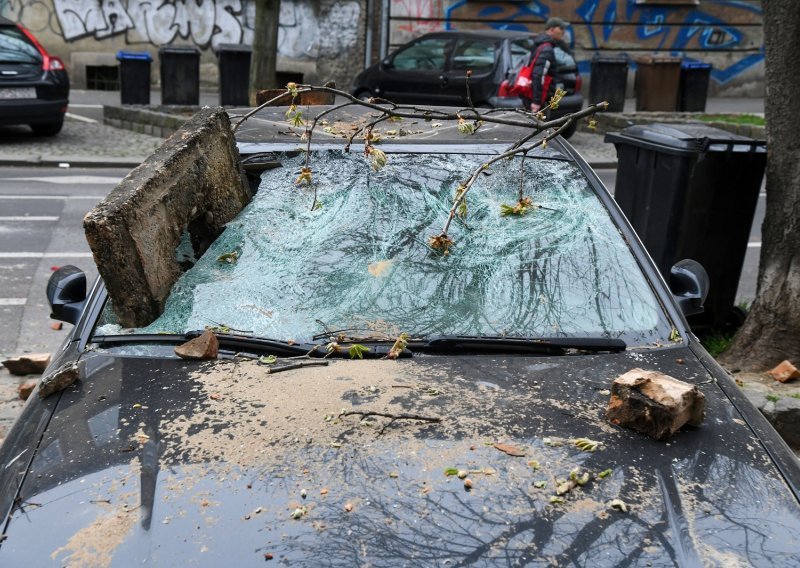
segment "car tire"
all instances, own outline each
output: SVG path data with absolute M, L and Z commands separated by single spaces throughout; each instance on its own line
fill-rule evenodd
M 57 121 L 48 123 L 31 124 L 29 125 L 35 135 L 42 136 L 54 136 L 59 133 L 62 129 L 64 121 L 63 118 Z
M 367 101 L 374 96 L 372 94 L 368 89 L 363 89 L 358 91 L 357 91 L 354 96 L 358 99 L 363 101 Z
M 569 139 L 575 132 L 577 127 L 576 122 L 572 122 L 561 134 L 562 138 Z

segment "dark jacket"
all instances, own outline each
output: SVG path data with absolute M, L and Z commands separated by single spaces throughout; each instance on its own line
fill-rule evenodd
M 531 54 L 529 64 L 533 64 L 531 76 L 532 85 L 533 101 L 540 106 L 544 107 L 555 92 L 555 85 L 554 78 L 556 74 L 556 68 L 557 64 L 555 56 L 554 47 L 555 42 L 550 36 L 545 33 L 541 33 L 534 38 L 534 48 Z

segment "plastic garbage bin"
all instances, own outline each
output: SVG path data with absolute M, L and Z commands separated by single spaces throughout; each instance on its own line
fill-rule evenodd
M 637 68 L 635 77 L 636 111 L 676 111 L 678 107 L 678 95 L 681 65 L 681 60 L 675 57 L 661 56 L 645 56 L 636 58 Z
M 251 46 L 239 44 L 220 44 L 216 51 L 219 66 L 220 100 L 220 106 L 249 106 L 249 82 L 250 66 L 252 50 Z
M 591 62 L 590 89 L 589 102 L 593 104 L 603 101 L 609 102 L 608 112 L 623 112 L 628 72 L 628 60 L 626 56 L 607 56 L 595 55 Z
M 160 72 L 162 100 L 162 105 L 199 105 L 199 67 L 200 51 L 194 46 L 170 46 L 159 48 Z
M 704 313 L 689 319 L 693 326 L 718 328 L 738 319 L 734 304 L 766 161 L 766 143 L 700 124 L 651 124 L 631 126 L 618 133 L 608 133 L 604 140 L 615 144 L 618 157 L 615 199 L 646 247 L 662 275 L 668 282 L 670 267 L 680 260 L 689 258 L 700 262 L 708 273 L 711 283 Z
M 150 74 L 152 58 L 148 52 L 133 52 L 119 51 L 116 57 L 120 64 L 120 97 L 122 105 L 150 105 Z
M 700 62 L 683 62 L 681 68 L 679 94 L 679 110 L 691 112 L 704 112 L 706 105 L 711 67 L 713 67 L 709 64 Z

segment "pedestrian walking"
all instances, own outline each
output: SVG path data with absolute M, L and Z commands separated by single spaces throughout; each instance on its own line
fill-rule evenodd
M 554 79 L 557 75 L 558 65 L 555 53 L 556 46 L 570 54 L 569 48 L 563 40 L 566 29 L 570 24 L 564 20 L 556 17 L 551 17 L 545 23 L 545 31 L 534 38 L 534 46 L 527 64 L 521 69 L 516 78 L 511 92 L 521 98 L 525 107 L 533 112 L 537 112 L 547 105 L 547 101 L 555 94 L 556 86 Z

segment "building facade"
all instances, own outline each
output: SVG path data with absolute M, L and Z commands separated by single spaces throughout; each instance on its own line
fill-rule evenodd
M 764 60 L 761 1 L 753 0 L 281 0 L 278 70 L 317 84 L 331 79 L 345 89 L 368 61 L 374 62 L 389 50 L 425 32 L 452 29 L 510 29 L 540 32 L 547 17 L 558 16 L 573 23 L 568 38 L 584 74 L 588 74 L 592 56 L 624 54 L 631 58 L 656 52 L 712 64 L 710 94 L 726 96 L 763 96 Z M 216 86 L 218 74 L 214 48 L 225 43 L 252 44 L 255 3 L 251 0 L 0 0 L 0 14 L 28 26 L 48 49 L 68 63 L 76 88 L 90 86 L 98 69 L 115 67 L 117 50 L 150 52 L 156 61 L 160 46 L 193 45 L 200 49 L 203 86 Z M 159 72 L 154 64 L 153 77 L 156 82 Z

